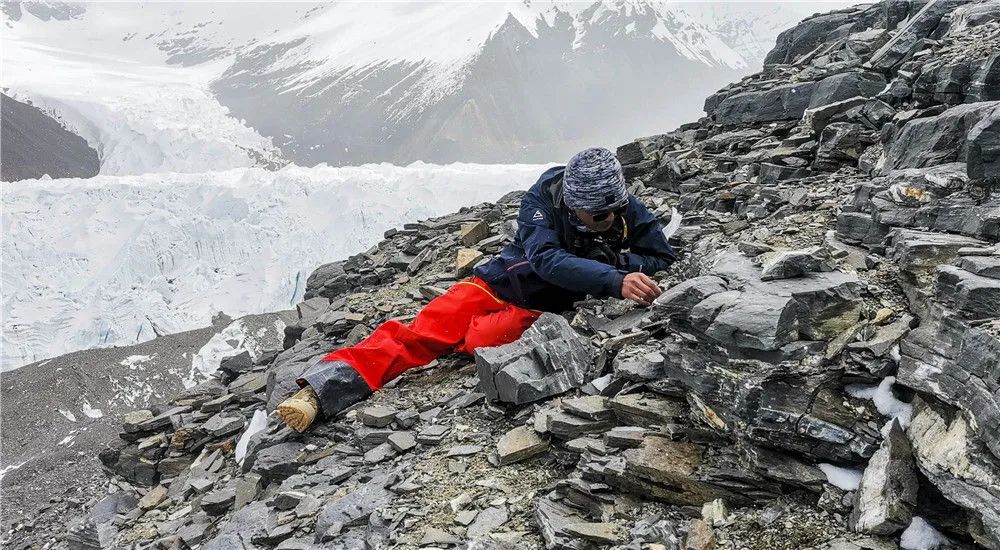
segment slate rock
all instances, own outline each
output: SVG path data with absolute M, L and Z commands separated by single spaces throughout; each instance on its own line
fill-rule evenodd
M 424 534 L 419 543 L 420 546 L 452 546 L 460 544 L 462 540 L 447 532 L 437 528 L 427 528 L 424 532 Z
M 936 116 L 913 120 L 904 125 L 893 141 L 886 154 L 886 165 L 892 169 L 924 167 L 966 160 L 969 142 L 967 138 L 970 132 L 980 121 L 985 119 L 1000 106 L 1000 102 L 994 101 L 959 105 L 951 108 Z
M 590 341 L 576 332 L 562 316 L 545 312 L 524 333 L 519 340 L 502 346 L 477 349 L 475 353 L 481 391 L 491 400 L 520 404 L 528 403 L 556 395 L 585 384 L 597 375 Z
M 234 434 L 242 430 L 246 423 L 246 419 L 240 413 L 218 413 L 209 418 L 202 426 L 203 430 L 213 437 L 218 438 Z
M 591 420 L 608 420 L 614 416 L 614 412 L 608 405 L 607 399 L 602 396 L 585 396 L 576 398 L 562 400 L 561 404 L 564 411 L 578 417 Z
M 812 94 L 816 86 L 816 82 L 805 82 L 788 84 L 758 91 L 750 91 L 736 94 L 725 98 L 711 114 L 717 123 L 725 125 L 799 119 L 809 106 Z
M 994 53 L 986 60 L 974 75 L 967 91 L 966 102 L 972 102 L 991 101 L 1000 100 L 1000 54 Z
M 968 173 L 970 180 L 996 186 L 1000 177 L 1000 108 L 996 108 L 975 124 L 969 132 L 967 151 Z M 999 73 L 1000 71 L 1000 55 L 994 54 L 993 59 Z
M 814 88 L 811 95 L 808 107 L 812 109 L 856 97 L 868 98 L 873 97 L 884 89 L 886 85 L 885 77 L 880 74 L 871 72 L 846 72 L 827 77 L 821 80 Z
M 242 508 L 221 524 L 219 530 L 214 537 L 201 547 L 205 550 L 229 550 L 233 548 L 244 548 L 250 550 L 260 547 L 250 542 L 256 537 L 266 536 L 269 519 L 269 511 L 263 501 L 255 501 Z
M 686 408 L 681 401 L 649 393 L 635 393 L 616 396 L 609 401 L 610 407 L 619 421 L 625 424 L 647 428 L 655 426 L 664 427 L 680 420 L 686 415 Z
M 974 433 L 1000 459 L 1000 384 L 997 380 L 997 359 L 1000 355 L 1000 337 L 983 327 L 970 327 L 962 317 L 939 305 L 932 306 L 919 326 L 900 341 L 900 357 L 897 381 L 905 386 L 930 394 L 947 403 L 962 410 L 971 418 Z
M 878 71 L 887 71 L 895 67 L 908 58 L 920 48 L 925 38 L 931 33 L 941 20 L 944 14 L 954 9 L 962 2 L 954 0 L 945 0 L 925 4 L 924 8 L 911 15 L 889 40 L 884 45 L 871 55 L 865 64 L 865 68 L 871 68 Z
M 500 465 L 506 465 L 529 459 L 546 451 L 549 447 L 548 442 L 527 426 L 522 425 L 511 430 L 501 437 L 497 445 L 497 451 Z
M 176 535 L 187 545 L 193 547 L 199 545 L 204 539 L 211 525 L 207 523 L 192 523 L 184 526 L 177 530 Z
M 688 315 L 692 307 L 713 294 L 728 290 L 725 280 L 711 275 L 707 275 L 688 279 L 669 288 L 653 301 L 653 307 L 669 316 L 682 318 Z
M 201 500 L 201 509 L 206 513 L 213 516 L 221 515 L 225 513 L 235 504 L 237 491 L 235 487 L 228 487 L 206 494 Z
M 729 359 L 712 352 L 710 346 L 704 344 L 694 348 L 669 339 L 663 346 L 663 375 L 677 381 L 689 398 L 690 414 L 696 421 L 719 431 L 777 450 L 814 457 L 818 461 L 836 460 L 846 463 L 864 462 L 877 449 L 880 436 L 878 432 L 859 420 L 853 410 L 845 406 L 842 393 L 837 384 L 839 374 L 804 366 L 789 369 L 787 364 L 747 359 Z
M 860 306 L 858 291 L 860 285 L 856 275 L 842 272 L 810 273 L 804 277 L 764 282 L 760 280 L 760 269 L 752 265 L 748 259 L 736 253 L 727 253 L 720 258 L 713 269 L 713 274 L 726 279 L 730 288 L 738 289 L 742 295 L 727 299 L 723 305 L 712 310 L 714 315 L 704 333 L 722 345 L 763 350 L 776 350 L 798 339 L 819 340 L 831 339 L 856 322 Z
M 626 450 L 618 457 L 612 458 L 600 471 L 604 483 L 620 489 L 639 494 L 643 497 L 683 506 L 700 506 L 706 502 L 721 498 L 734 503 L 748 503 L 752 501 L 754 491 L 737 482 L 744 489 L 736 490 L 710 472 L 714 468 L 707 463 L 706 448 L 690 442 L 672 441 L 663 437 L 647 436 L 640 447 Z M 747 479 L 754 479 L 751 474 Z
M 480 537 L 492 532 L 507 522 L 509 518 L 507 508 L 503 506 L 492 506 L 481 510 L 473 521 L 468 527 L 466 534 L 467 537 L 472 538 Z
M 898 421 L 893 419 L 888 434 L 877 451 L 873 454 L 864 472 L 856 497 L 855 505 L 849 521 L 852 529 L 857 532 L 880 535 L 890 535 L 906 528 L 910 522 L 917 504 L 918 479 L 909 442 Z
M 587 522 L 588 518 L 582 515 L 579 508 L 570 506 L 564 502 L 554 492 L 543 496 L 536 501 L 533 516 L 534 522 L 541 534 L 547 549 L 561 549 L 586 550 L 590 545 L 574 536 L 569 536 L 564 532 L 563 527 L 570 524 Z
M 253 360 L 248 351 L 245 351 L 237 355 L 226 357 L 220 361 L 219 372 L 224 373 L 223 382 L 227 383 L 238 376 L 247 372 L 253 368 L 254 364 Z
M 252 455 L 248 455 L 244 465 L 245 472 L 251 470 L 260 475 L 266 480 L 280 481 L 298 472 L 302 465 L 297 459 L 303 447 L 300 443 L 287 442 L 277 444 L 263 449 Z
M 758 176 L 758 181 L 763 184 L 771 185 L 782 181 L 802 179 L 809 176 L 810 172 L 809 168 L 782 165 L 764 162 L 760 164 Z
M 395 432 L 388 437 L 387 442 L 398 452 L 402 453 L 410 450 L 417 445 L 417 441 L 412 432 L 406 431 Z
M 389 426 L 395 418 L 397 411 L 388 407 L 378 406 L 366 407 L 360 410 L 358 414 L 359 418 L 365 425 L 377 428 L 381 428 Z
M 394 495 L 385 486 L 389 478 L 388 474 L 377 472 L 368 481 L 360 485 L 347 494 L 326 504 L 317 517 L 315 526 L 316 542 L 324 542 L 336 536 L 342 528 L 366 524 L 371 513 L 383 508 L 390 503 Z
M 852 14 L 843 12 L 834 12 L 821 14 L 808 18 L 796 25 L 780 33 L 777 38 L 775 47 L 765 56 L 764 64 L 785 64 L 790 63 L 814 50 L 818 46 L 824 42 L 833 31 L 852 21 Z
M 567 535 L 579 538 L 602 545 L 612 545 L 619 544 L 622 540 L 621 534 L 617 525 L 612 523 L 577 522 L 578 523 L 568 523 L 561 526 L 561 532 Z
M 548 426 L 549 432 L 558 437 L 564 439 L 572 439 L 585 434 L 602 433 L 610 428 L 613 424 L 610 419 L 600 420 L 591 420 L 579 417 L 574 415 L 561 412 L 557 412 L 549 417 L 548 422 Z
M 938 269 L 935 285 L 935 293 L 940 301 L 960 312 L 971 319 L 985 319 L 997 317 L 1000 310 L 1000 280 L 974 274 L 958 267 L 947 265 L 941 265 Z
M 439 444 L 450 430 L 449 426 L 441 425 L 432 425 L 423 429 L 417 434 L 416 438 L 419 443 L 426 444 L 430 444 L 434 445 Z
M 1000 461 L 970 437 L 970 427 L 964 415 L 951 413 L 945 408 L 918 398 L 913 401 L 913 417 L 907 432 L 913 451 L 915 461 L 921 473 L 942 493 L 945 498 L 963 508 L 983 526 L 981 532 L 976 534 L 980 544 L 987 547 L 997 547 L 1000 542 Z
M 138 505 L 141 510 L 148 510 L 154 508 L 162 502 L 167 497 L 167 489 L 162 485 L 158 485 L 151 489 L 139 500 Z
M 807 273 L 816 272 L 833 271 L 832 259 L 828 250 L 818 246 L 805 249 L 779 252 L 767 260 L 762 267 L 761 280 L 766 281 L 798 277 Z

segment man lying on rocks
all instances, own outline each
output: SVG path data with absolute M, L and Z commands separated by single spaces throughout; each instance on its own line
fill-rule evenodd
M 626 298 L 646 306 L 663 292 L 649 275 L 667 268 L 676 257 L 654 215 L 626 189 L 621 166 L 613 153 L 605 148 L 590 148 L 575 155 L 566 166 L 547 169 L 521 200 L 516 238 L 496 257 L 475 269 L 473 277 L 457 283 L 423 307 L 410 324 L 388 320 L 360 343 L 323 356 L 296 381 L 302 389 L 278 406 L 277 413 L 289 427 L 301 432 L 309 427 L 320 412 L 328 417 L 363 399 L 406 370 L 426 364 L 452 350 L 472 354 L 477 348 L 503 345 L 516 340 L 545 311 L 561 313 L 586 296 Z

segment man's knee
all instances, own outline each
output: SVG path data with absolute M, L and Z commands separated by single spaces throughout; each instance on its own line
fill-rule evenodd
M 498 346 L 512 342 L 520 338 L 524 331 L 537 319 L 538 315 L 526 310 L 508 309 L 473 319 L 470 325 L 460 350 L 472 354 L 477 348 Z

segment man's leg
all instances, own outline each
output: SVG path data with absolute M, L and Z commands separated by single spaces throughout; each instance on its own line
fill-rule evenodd
M 540 315 L 540 312 L 525 309 L 509 304 L 506 308 L 477 317 L 472 320 L 464 339 L 457 351 L 473 354 L 476 348 L 498 346 L 518 340 Z
M 504 308 L 508 304 L 495 298 L 491 290 L 478 278 L 454 284 L 447 292 L 428 303 L 409 325 L 394 321 L 383 323 L 366 339 L 354 346 L 337 350 L 325 356 L 307 371 L 298 381 L 306 393 L 313 392 L 324 414 L 331 416 L 348 406 L 359 401 L 408 369 L 425 364 L 450 351 L 463 340 L 473 319 Z M 315 416 L 309 418 L 309 396 L 300 392 L 279 407 L 278 413 L 291 426 L 300 431 L 309 425 Z

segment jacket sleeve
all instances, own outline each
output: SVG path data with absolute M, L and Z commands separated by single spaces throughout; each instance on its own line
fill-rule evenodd
M 629 205 L 626 214 L 626 221 L 629 233 L 627 240 L 630 252 L 622 254 L 622 267 L 628 272 L 641 272 L 651 276 L 659 271 L 667 269 L 676 259 L 676 255 L 663 233 L 662 227 L 653 214 L 635 197 L 630 197 Z
M 576 292 L 602 297 L 610 296 L 620 298 L 624 273 L 607 264 L 573 255 L 562 247 L 552 218 L 555 214 L 552 208 L 541 203 L 539 199 L 531 195 L 527 195 L 522 199 L 518 222 L 518 232 L 530 266 L 537 275 L 551 284 Z

